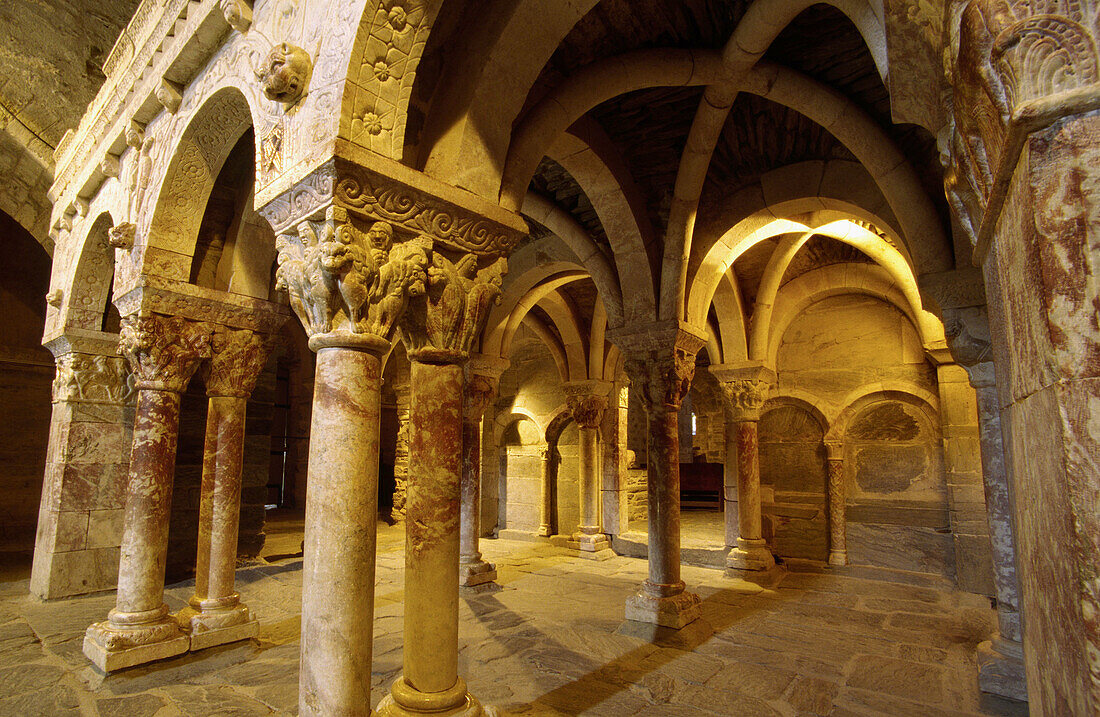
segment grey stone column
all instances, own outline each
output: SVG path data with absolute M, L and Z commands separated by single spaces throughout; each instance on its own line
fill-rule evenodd
M 611 385 L 605 382 L 586 381 L 569 383 L 563 386 L 573 418 L 579 428 L 579 468 L 578 475 L 579 523 L 567 546 L 579 551 L 582 557 L 609 558 L 613 556 L 607 537 L 602 528 L 600 510 L 601 487 L 600 474 L 599 427 L 606 409 Z
M 846 541 L 846 477 L 842 445 L 835 443 L 826 443 L 828 487 L 829 545 L 828 564 L 836 566 L 843 566 L 848 564 Z

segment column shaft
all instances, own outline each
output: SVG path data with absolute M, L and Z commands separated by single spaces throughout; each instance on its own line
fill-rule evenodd
M 552 535 L 551 506 L 552 491 L 550 466 L 551 462 L 551 449 L 547 447 L 541 451 L 540 474 L 539 530 L 537 534 L 541 537 L 548 537 Z
M 762 528 L 758 440 L 757 430 L 758 422 L 754 420 L 743 420 L 736 422 L 738 473 L 739 537 L 746 540 L 760 540 L 762 536 Z
M 413 360 L 411 369 L 409 484 L 408 488 L 405 599 L 404 681 L 420 693 L 440 693 L 452 689 L 457 682 L 459 513 L 462 458 L 463 367 L 458 364 L 432 365 Z
M 649 418 L 649 454 L 647 495 L 648 501 L 648 556 L 649 574 L 647 588 L 664 595 L 681 592 L 684 586 L 680 576 L 680 496 L 678 411 L 668 406 L 654 406 Z
M 375 353 L 336 346 L 318 349 L 310 441 L 303 570 L 300 687 L 300 714 L 314 716 L 366 716 L 371 714 L 370 690 L 375 563 L 380 402 L 380 359 Z
M 131 456 L 120 561 L 116 613 L 136 613 L 159 610 L 163 605 L 163 586 L 179 420 L 180 394 L 172 391 L 143 389 L 139 391 L 135 417 L 134 440 Z
M 848 564 L 846 545 L 846 514 L 844 482 L 845 475 L 843 458 L 829 457 L 828 462 L 828 491 L 830 540 L 828 561 L 830 565 L 841 566 Z
M 483 560 L 479 547 L 481 531 L 481 421 L 467 419 L 462 422 L 462 439 L 463 449 L 461 491 L 459 578 L 460 585 L 468 587 L 486 585 L 496 579 L 496 572 L 493 565 Z
M 726 448 L 724 462 L 723 487 L 723 500 L 725 535 L 726 546 L 731 548 L 736 546 L 736 542 L 740 532 L 739 522 L 740 512 L 738 499 L 739 489 L 739 476 L 737 426 L 735 422 L 727 420 L 725 426 Z
M 579 470 L 578 475 L 580 518 L 578 528 L 579 533 L 589 535 L 600 533 L 599 497 L 599 481 L 598 477 L 599 465 L 598 432 L 595 427 L 582 426 L 579 430 Z

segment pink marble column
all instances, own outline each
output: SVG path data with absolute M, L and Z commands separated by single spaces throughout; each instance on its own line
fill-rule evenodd
M 600 460 L 598 431 L 607 403 L 607 396 L 612 386 L 604 382 L 584 381 L 564 385 L 569 407 L 579 432 L 578 490 L 579 494 L 579 523 L 567 546 L 578 550 L 583 557 L 602 559 L 613 557 L 607 537 L 602 530 L 600 512 Z
M 727 419 L 725 426 L 726 447 L 723 471 L 723 499 L 724 523 L 726 547 L 733 549 L 737 544 L 737 539 L 740 535 L 739 520 L 740 513 L 739 506 L 739 489 L 738 432 L 736 423 Z
M 116 606 L 108 615 L 108 621 L 89 626 L 83 643 L 84 653 L 101 671 L 108 672 L 186 652 L 190 642 L 163 601 L 163 586 L 179 418 L 180 396 L 200 362 L 209 352 L 210 326 L 173 316 L 127 316 L 121 327 L 119 349 L 130 361 L 138 390 L 121 548 Z
M 624 352 L 634 357 L 626 361 L 626 371 L 632 382 L 632 389 L 639 392 L 648 414 L 648 558 L 649 574 L 640 591 L 627 601 L 625 618 L 675 629 L 683 628 L 700 616 L 700 600 L 696 594 L 686 591 L 680 568 L 679 408 L 694 375 L 696 354 L 702 343 L 701 339 L 675 326 L 651 332 L 645 338 L 618 336 Z M 646 344 L 657 347 L 646 350 Z
M 459 581 L 463 587 L 474 587 L 491 583 L 496 579 L 495 566 L 483 560 L 479 549 L 481 517 L 481 419 L 496 393 L 496 384 L 500 373 L 475 373 L 472 365 L 471 372 L 466 384 L 462 437 L 463 451 L 461 493 L 460 528 Z
M 762 511 L 758 440 L 758 424 L 761 410 L 769 389 L 774 381 L 774 374 L 758 365 L 742 366 L 712 365 L 709 370 L 718 378 L 727 413 L 727 421 L 732 424 L 732 433 L 735 437 L 737 470 L 738 536 L 727 557 L 727 569 L 733 575 L 748 578 L 758 578 L 769 573 L 776 567 L 774 558 L 762 535 Z
M 846 503 L 845 470 L 842 446 L 838 444 L 826 443 L 828 473 L 829 549 L 828 561 L 830 565 L 843 566 L 848 564 L 846 541 Z
M 311 339 L 311 348 L 317 351 L 306 504 L 302 600 L 302 629 L 299 712 L 303 715 L 370 715 L 370 683 L 375 569 L 381 370 L 381 357 L 388 348 L 387 342 L 370 335 L 336 337 L 319 335 Z
M 203 370 L 208 396 L 208 408 L 199 514 L 195 591 L 187 607 L 176 616 L 182 627 L 191 632 L 191 651 L 258 636 L 258 624 L 235 590 L 235 577 L 247 401 L 269 354 L 265 340 L 253 331 L 218 328 L 212 336 L 212 355 Z
M 552 449 L 548 446 L 540 449 L 540 491 L 539 514 L 539 527 L 537 533 L 539 537 L 550 537 L 553 533 L 551 521 L 551 501 L 552 497 L 551 474 Z

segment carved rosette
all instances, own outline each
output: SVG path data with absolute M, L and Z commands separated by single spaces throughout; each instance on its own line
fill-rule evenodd
M 135 388 L 142 389 L 182 392 L 203 359 L 209 357 L 212 328 L 209 324 L 179 317 L 150 314 L 145 316 L 132 315 L 122 318 L 118 353 L 127 358 L 135 377 Z
M 383 350 L 390 343 L 396 323 L 405 312 L 409 297 L 425 294 L 428 281 L 427 265 L 430 242 L 421 238 L 395 244 L 392 224 L 377 222 L 365 230 L 339 207 L 329 207 L 323 222 L 303 221 L 292 231 L 279 236 L 276 243 L 278 251 L 277 288 L 287 292 L 291 306 L 311 338 L 327 334 L 326 343 L 335 345 L 358 336 Z
M 271 339 L 254 331 L 243 329 L 239 330 L 218 327 L 211 337 L 211 357 L 202 365 L 202 373 L 208 396 L 218 396 L 248 398 L 251 394 L 273 346 Z
M 766 400 L 771 389 L 771 382 L 762 378 L 744 378 L 738 379 L 719 381 L 720 390 L 727 410 L 734 419 L 747 420 L 758 420 L 762 406 Z
M 464 421 L 476 423 L 480 421 L 486 410 L 495 398 L 499 379 L 500 378 L 481 374 L 471 374 L 466 381 L 464 391 Z
M 108 356 L 72 352 L 56 357 L 56 373 L 52 388 L 54 402 L 80 402 L 123 405 L 131 401 L 134 396 L 135 381 L 126 359 L 118 356 Z
M 443 252 L 437 247 L 432 251 L 428 273 L 428 291 L 410 298 L 410 308 L 401 319 L 402 336 L 410 359 L 432 363 L 456 363 L 468 358 L 475 338 L 481 333 L 492 305 L 499 302 L 503 278 L 507 270 L 507 260 L 502 257 L 488 260 L 471 253 L 456 258 L 449 252 Z
M 590 392 L 586 392 L 580 387 L 574 388 L 566 387 L 566 393 L 567 403 L 574 420 L 581 429 L 594 429 L 598 427 L 608 403 L 606 396 Z

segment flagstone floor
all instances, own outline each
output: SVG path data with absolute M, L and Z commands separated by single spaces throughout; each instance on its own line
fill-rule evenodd
M 703 619 L 679 632 L 652 633 L 645 625 L 623 622 L 623 603 L 645 576 L 645 561 L 621 556 L 601 563 L 584 560 L 542 543 L 484 539 L 483 551 L 499 568 L 499 589 L 462 595 L 460 669 L 472 692 L 500 715 L 690 716 L 737 715 L 760 717 L 894 715 L 918 717 L 1026 714 L 1026 705 L 980 695 L 976 683 L 975 648 L 993 629 L 994 613 L 985 597 L 934 588 L 837 575 L 803 564 L 772 590 L 728 578 L 712 568 L 684 567 L 684 579 L 703 599 Z M 84 629 L 114 606 L 111 593 L 43 604 L 27 593 L 28 561 L 8 552 L 0 568 L 0 715 L 79 715 L 109 717 L 296 714 L 301 573 L 301 520 L 284 516 L 270 523 L 263 563 L 238 570 L 238 589 L 262 624 L 260 640 L 214 648 L 103 677 L 80 654 Z M 381 524 L 379 537 L 372 701 L 377 704 L 401 668 L 403 529 Z M 180 583 L 169 587 L 166 599 L 174 609 L 184 605 L 192 584 Z

